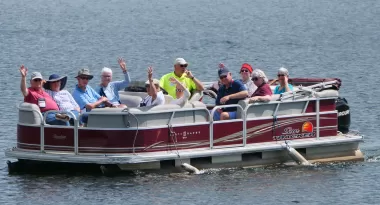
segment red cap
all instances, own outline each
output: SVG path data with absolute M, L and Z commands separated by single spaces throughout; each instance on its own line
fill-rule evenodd
M 249 70 L 251 74 L 253 71 L 253 69 L 251 65 L 247 63 L 244 63 L 244 65 L 243 63 L 240 71 L 244 68 Z

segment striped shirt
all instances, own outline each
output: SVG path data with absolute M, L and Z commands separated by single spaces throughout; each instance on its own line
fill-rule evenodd
M 57 104 L 59 108 L 60 111 L 66 111 L 75 110 L 75 108 L 79 108 L 79 106 L 76 102 L 72 96 L 67 90 L 63 90 L 59 91 L 58 92 L 46 89 L 45 91 L 52 97 Z

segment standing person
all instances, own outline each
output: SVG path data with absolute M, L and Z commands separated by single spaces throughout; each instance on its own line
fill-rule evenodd
M 219 65 L 220 69 L 218 70 L 218 74 L 221 81 L 223 85 L 219 88 L 216 100 L 216 105 L 222 105 L 237 104 L 239 100 L 241 100 L 245 99 L 248 95 L 247 89 L 245 87 L 242 83 L 243 82 L 239 81 L 233 80 L 232 75 L 229 71 L 225 66 Z M 236 112 L 237 108 L 222 108 L 224 109 L 219 109 L 215 112 L 214 119 L 215 120 L 221 120 L 236 119 Z
M 105 104 L 109 105 L 107 97 L 101 96 L 90 86 L 88 85 L 89 81 L 93 78 L 93 74 L 92 76 L 88 68 L 82 68 L 82 69 L 78 71 L 78 75 L 74 78 L 77 78 L 78 82 L 78 83 L 75 88 L 72 95 L 75 100 L 78 104 L 83 114 L 82 119 L 83 123 L 87 123 L 88 117 L 85 112 L 90 111 L 95 108 L 100 108 L 105 107 Z
M 67 76 L 63 76 L 61 77 L 57 74 L 52 74 L 43 86 L 44 87 L 46 92 L 52 97 L 57 104 L 59 108 L 60 111 L 70 111 L 75 115 L 78 120 L 79 118 L 80 108 L 72 96 L 67 90 L 63 90 L 66 84 L 67 80 Z
M 240 70 L 241 81 L 247 89 L 248 93 L 248 96 L 250 96 L 254 93 L 257 88 L 257 87 L 251 79 L 251 74 L 252 76 L 253 69 L 251 65 L 247 63 L 243 63 Z
M 252 80 L 258 88 L 256 90 L 252 95 L 249 101 L 250 103 L 254 102 L 263 101 L 271 101 L 272 91 L 268 83 L 268 79 L 263 71 L 259 69 L 255 69 L 253 73 L 252 74 Z
M 160 89 L 159 82 L 157 79 L 153 79 L 153 69 L 150 65 L 150 67 L 148 67 L 148 79 L 145 84 L 146 89 L 148 94 L 148 96 L 143 99 L 140 104 L 140 107 L 148 106 L 152 106 L 161 105 L 165 104 L 165 98 L 163 93 Z
M 175 100 L 176 98 L 176 85 L 170 82 L 169 78 L 173 77 L 175 78 L 182 83 L 188 88 L 191 93 L 195 90 L 199 91 L 203 91 L 204 87 L 202 83 L 196 78 L 195 78 L 190 70 L 187 70 L 188 64 L 183 58 L 177 58 L 174 63 L 174 71 L 165 75 L 161 77 L 160 81 L 160 85 L 164 90 L 168 92 L 168 95 L 172 96 Z
M 40 72 L 33 72 L 30 79 L 30 86 L 28 89 L 26 86 L 26 78 L 28 70 L 23 64 L 19 70 L 21 74 L 21 78 L 20 87 L 22 93 L 24 97 L 24 102 L 35 104 L 40 108 L 40 112 L 45 116 L 46 111 L 54 110 L 58 111 L 59 110 L 58 106 L 55 101 L 51 97 L 51 96 L 42 89 L 43 82 L 43 78 Z M 66 122 L 56 119 L 55 116 L 56 113 L 49 113 L 46 117 L 46 123 L 52 125 L 66 125 Z
M 107 97 L 107 98 L 112 105 L 116 107 L 126 107 L 126 105 L 122 104 L 121 104 L 119 95 L 118 91 L 119 91 L 127 87 L 131 80 L 127 69 L 125 61 L 121 58 L 118 58 L 118 62 L 121 69 L 124 75 L 124 80 L 120 81 L 112 81 L 112 71 L 110 68 L 104 67 L 101 72 L 101 83 L 94 89 L 102 96 Z
M 277 77 L 278 76 L 279 85 L 276 86 L 274 92 L 274 94 L 281 94 L 285 92 L 293 91 L 293 87 L 292 85 L 288 83 L 289 77 L 289 73 L 287 69 L 283 67 L 281 67 L 278 71 Z

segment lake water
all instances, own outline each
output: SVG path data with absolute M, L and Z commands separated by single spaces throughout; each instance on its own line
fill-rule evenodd
M 12 1 L 0 0 L 0 68 L 2 75 L 2 94 L 0 130 L 0 146 L 2 150 L 15 145 L 16 123 L 18 115 L 15 106 L 22 98 L 19 88 L 20 75 L 17 67 L 24 63 L 31 71 L 41 71 L 46 78 L 53 73 L 69 75 L 67 89 L 73 90 L 75 73 L 83 66 L 89 67 L 95 76 L 90 85 L 95 85 L 99 80 L 101 68 L 105 66 L 114 68 L 114 80 L 123 78 L 116 62 L 118 55 L 125 58 L 133 79 L 146 80 L 146 67 L 153 65 L 155 69 L 154 78 L 171 71 L 174 58 L 183 57 L 188 61 L 195 76 L 204 81 L 216 80 L 217 64 L 223 61 L 237 77 L 240 66 L 244 61 L 264 70 L 269 77 L 275 77 L 277 69 L 281 66 L 288 67 L 292 77 L 337 77 L 342 79 L 343 86 L 340 92 L 348 100 L 351 107 L 352 129 L 359 130 L 366 138 L 361 147 L 366 156 L 366 162 L 330 164 L 310 168 L 290 167 L 277 167 L 253 169 L 236 169 L 206 170 L 205 174 L 192 176 L 141 172 L 133 175 L 112 177 L 85 175 L 8 175 L 4 153 L 0 154 L 0 204 L 220 204 L 380 204 L 380 174 L 380 140 L 377 132 L 379 127 L 379 82 L 378 78 L 380 57 L 380 1 L 374 0 L 353 1 L 343 0 L 287 0 L 229 1 L 225 0 L 139 1 L 103 0 L 99 1 L 73 0 L 59 1 L 26 0 Z

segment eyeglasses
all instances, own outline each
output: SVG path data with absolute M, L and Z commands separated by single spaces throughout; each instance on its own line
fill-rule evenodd
M 252 80 L 253 81 L 257 81 L 259 79 L 257 77 L 253 77 Z
M 187 64 L 180 64 L 180 67 L 183 67 L 181 68 L 185 67 L 185 68 L 189 65 Z
M 278 74 L 277 76 L 279 77 L 284 76 L 286 75 L 282 74 Z
M 52 83 L 56 83 L 60 82 L 59 79 L 58 81 L 50 82 Z
M 240 73 L 243 72 L 250 72 L 247 70 L 241 70 Z
M 176 92 L 183 92 L 183 90 L 181 89 L 176 89 Z
M 226 78 L 228 76 L 224 75 L 226 76 L 220 76 L 221 81 L 222 80 Z
M 42 79 L 33 79 L 34 82 L 38 82 L 42 81 Z
M 85 80 L 90 80 L 90 78 L 88 77 L 79 77 L 80 79 Z

